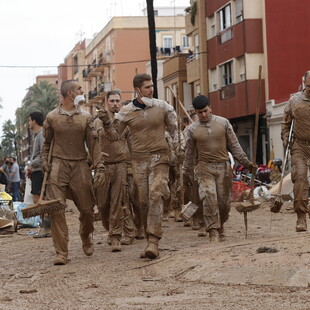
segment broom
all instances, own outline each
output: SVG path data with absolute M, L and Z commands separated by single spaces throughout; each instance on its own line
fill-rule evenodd
M 288 159 L 289 151 L 291 146 L 292 136 L 293 138 L 293 134 L 294 118 L 291 123 L 291 127 L 290 127 L 288 143 L 286 149 L 284 162 L 282 170 L 281 177 L 279 184 L 278 192 L 275 198 L 272 202 L 270 209 L 271 212 L 276 213 L 280 212 L 281 208 L 283 204 L 282 196 L 281 194 L 284 176 Z
M 35 204 L 30 206 L 23 209 L 22 210 L 23 218 L 27 218 L 45 214 L 46 213 L 51 213 L 65 209 L 66 205 L 62 203 L 62 199 L 43 200 L 43 197 L 45 190 L 48 174 L 47 170 L 44 174 L 44 177 L 41 189 L 41 193 L 39 199 L 39 201 Z M 52 140 L 48 156 L 48 166 L 50 165 L 51 161 L 51 157 L 52 151 L 54 144 L 54 140 Z

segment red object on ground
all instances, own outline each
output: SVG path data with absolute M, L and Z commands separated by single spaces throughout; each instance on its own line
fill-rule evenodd
M 232 192 L 232 201 L 237 201 L 238 199 L 244 191 L 250 188 L 246 183 L 237 181 L 233 181 Z

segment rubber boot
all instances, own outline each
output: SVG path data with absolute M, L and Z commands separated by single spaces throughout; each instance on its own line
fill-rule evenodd
M 112 252 L 120 252 L 122 250 L 120 241 L 121 237 L 122 236 L 116 235 L 111 235 L 110 240 L 111 238 L 111 242 Z
M 297 232 L 307 231 L 307 224 L 306 213 L 302 212 L 297 212 L 297 216 L 296 231 Z
M 91 236 L 87 237 L 89 238 L 82 238 L 82 247 L 83 251 L 86 256 L 91 256 L 93 254 L 94 250 L 94 246 Z
M 210 229 L 209 234 L 210 242 L 213 243 L 219 243 L 219 231 L 216 229 Z
M 150 259 L 154 259 L 158 257 L 159 256 L 159 252 L 158 248 L 159 238 L 153 235 L 149 235 L 148 241 L 148 245 L 145 251 L 145 257 Z

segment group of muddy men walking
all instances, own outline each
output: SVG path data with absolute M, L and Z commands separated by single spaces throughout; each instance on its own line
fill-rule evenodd
M 102 106 L 97 106 L 97 115 L 94 117 L 83 109 L 77 99 L 84 93 L 76 80 L 65 80 L 61 86 L 62 104 L 47 115 L 43 125 L 44 143 L 41 152 L 41 165 L 43 172 L 48 171 L 49 177 L 46 195 L 48 199 L 61 198 L 63 203 L 72 198 L 79 212 L 80 227 L 79 231 L 85 255 L 90 256 L 94 253 L 93 237 L 94 227 L 94 207 L 97 206 L 102 224 L 108 232 L 108 242 L 113 252 L 122 251 L 122 245 L 129 245 L 136 239 L 146 239 L 146 248 L 140 253 L 141 258 L 156 259 L 159 255 L 159 243 L 162 236 L 162 223 L 172 207 L 176 221 L 180 221 L 180 208 L 176 202 L 176 187 L 172 184 L 182 172 L 185 190 L 185 203 L 190 200 L 199 206 L 191 224 L 199 230 L 198 234 L 209 236 L 211 243 L 225 240 L 224 225 L 229 216 L 233 176 L 228 151 L 241 164 L 254 173 L 258 166 L 250 161 L 241 147 L 231 125 L 227 119 L 213 114 L 208 98 L 202 95 L 195 97 L 192 103 L 198 119 L 188 126 L 180 133 L 177 116 L 173 106 L 162 100 L 153 98 L 154 87 L 151 76 L 144 73 L 134 76 L 133 85 L 137 97 L 130 102 L 122 103 L 120 90 L 109 91 Z M 306 218 L 308 199 L 308 190 L 307 171 L 310 155 L 310 74 L 306 73 L 305 80 L 305 89 L 291 98 L 285 111 L 282 132 L 282 140 L 287 144 L 288 130 L 293 118 L 295 119 L 294 140 L 291 149 L 295 200 L 294 204 L 298 219 L 296 231 L 306 230 Z M 51 233 L 56 255 L 53 262 L 56 266 L 67 264 L 69 235 L 64 210 L 51 213 Z M 50 151 L 52 160 L 47 160 Z M 181 162 L 182 171 L 177 169 Z

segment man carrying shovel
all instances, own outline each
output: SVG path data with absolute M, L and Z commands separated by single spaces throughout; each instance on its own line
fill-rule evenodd
M 294 210 L 297 214 L 296 232 L 307 231 L 307 221 L 306 216 L 308 212 L 308 195 L 309 187 L 308 176 L 310 153 L 310 126 L 309 122 L 310 118 L 310 71 L 306 71 L 304 78 L 304 89 L 291 97 L 288 102 L 285 108 L 283 118 L 281 129 L 281 136 L 285 149 L 289 142 L 289 134 L 292 121 L 294 120 L 293 133 L 293 141 L 290 141 L 291 161 L 291 178 L 294 185 L 293 187 L 294 199 Z
M 186 178 L 185 182 L 192 183 L 197 179 L 199 196 L 203 203 L 203 217 L 206 224 L 206 230 L 209 234 L 210 242 L 218 242 L 224 239 L 224 223 L 228 220 L 230 208 L 230 201 L 232 185 L 232 170 L 230 165 L 228 151 L 230 151 L 235 158 L 249 170 L 254 171 L 257 169 L 257 165 L 249 161 L 238 141 L 231 125 L 227 119 L 212 114 L 212 110 L 207 97 L 201 95 L 194 98 L 193 105 L 197 114 L 199 119 L 189 126 L 185 151 L 184 174 Z M 194 156 L 196 150 L 197 156 L 197 164 L 194 168 Z

